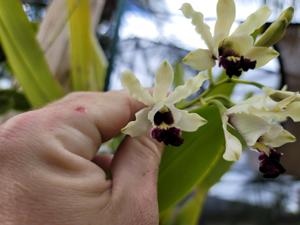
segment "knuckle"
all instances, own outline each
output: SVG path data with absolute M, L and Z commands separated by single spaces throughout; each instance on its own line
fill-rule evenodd
M 73 92 L 69 93 L 68 95 L 66 95 L 65 99 L 68 98 L 73 99 L 82 98 L 80 97 L 84 97 L 88 94 L 85 92 Z
M 18 134 L 28 130 L 29 128 L 30 130 L 36 127 L 37 121 L 39 117 L 39 114 L 35 111 L 30 111 L 17 115 L 4 123 L 1 128 L 1 132 L 2 136 L 10 136 L 13 134 Z
M 95 95 L 95 92 L 74 92 L 70 93 L 63 98 L 63 101 L 70 101 L 85 100 L 89 99 L 91 96 Z

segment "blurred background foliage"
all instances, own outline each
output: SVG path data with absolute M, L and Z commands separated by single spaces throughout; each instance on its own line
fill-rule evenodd
M 183 1 L 120 0 L 106 0 L 100 18 L 96 18 L 95 25 L 95 39 L 101 46 L 107 60 L 94 64 L 95 74 L 103 73 L 101 68 L 105 68 L 106 76 L 93 78 L 96 83 L 102 82 L 101 86 L 96 86 L 94 90 L 120 89 L 119 75 L 125 69 L 132 69 L 146 85 L 151 85 L 153 81 L 153 75 L 158 65 L 163 59 L 167 59 L 175 66 L 176 76 L 175 85 L 181 84 L 183 79 L 183 69 L 185 78 L 196 72 L 181 64 L 180 59 L 190 50 L 196 48 L 198 43 L 190 33 L 186 33 L 180 26 L 188 26 L 188 23 L 182 23 L 178 9 Z M 300 158 L 299 153 L 294 153 L 299 147 L 299 142 L 289 149 L 285 149 L 287 157 L 286 166 L 291 175 L 287 175 L 275 180 L 269 181 L 261 178 L 257 171 L 257 167 L 255 163 L 257 155 L 251 152 L 244 154 L 242 160 L 235 164 L 210 191 L 206 199 L 197 188 L 178 205 L 178 210 L 165 217 L 173 217 L 173 221 L 168 225 L 192 225 L 186 221 L 198 221 L 197 212 L 201 208 L 200 204 L 204 202 L 203 215 L 199 224 L 257 225 L 278 224 L 300 224 L 300 183 L 298 179 L 300 172 L 297 164 Z M 287 32 L 287 36 L 275 47 L 282 53 L 282 57 L 259 70 L 244 75 L 246 79 L 258 81 L 274 88 L 279 88 L 286 84 L 295 90 L 300 88 L 299 66 L 298 62 L 300 51 L 297 51 L 300 45 L 299 30 L 300 12 L 300 1 L 294 0 L 236 0 L 243 13 L 237 17 L 240 22 L 254 9 L 261 4 L 267 4 L 275 11 L 270 23 L 286 6 L 293 5 L 296 10 L 296 15 L 292 24 Z M 1 46 L 0 51 L 0 112 L 3 121 L 12 114 L 32 109 L 32 105 L 25 96 L 19 84 L 14 78 L 12 70 L 8 64 L 6 56 Z M 34 31 L 38 33 L 38 28 L 46 13 L 46 9 L 51 0 L 22 0 L 23 8 L 29 18 Z M 65 91 L 85 89 L 85 87 L 73 88 L 69 79 L 64 74 L 71 72 L 60 68 L 60 74 L 57 78 L 63 85 Z M 238 101 L 257 90 L 238 86 L 233 91 L 233 99 Z M 199 0 L 198 5 L 210 5 L 215 6 L 216 1 Z M 81 62 L 82 58 L 79 56 L 71 59 L 71 63 Z M 213 22 L 215 19 L 213 14 L 208 16 L 208 22 Z M 194 213 L 190 210 L 191 214 L 181 214 L 190 208 L 194 209 Z M 299 137 L 299 129 L 291 127 Z M 220 74 L 221 71 L 216 70 L 213 74 Z M 58 30 L 64 29 L 64 23 Z M 92 38 L 88 44 L 93 44 Z M 83 63 L 83 67 L 87 64 Z

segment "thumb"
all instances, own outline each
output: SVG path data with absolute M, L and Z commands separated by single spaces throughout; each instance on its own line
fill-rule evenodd
M 113 191 L 117 192 L 119 191 L 124 192 L 139 193 L 143 192 L 145 194 L 154 194 L 156 200 L 157 179 L 159 166 L 163 148 L 163 145 L 159 143 L 153 139 L 147 136 L 143 136 L 134 138 L 128 137 L 121 143 L 115 156 L 112 163 L 112 173 Z

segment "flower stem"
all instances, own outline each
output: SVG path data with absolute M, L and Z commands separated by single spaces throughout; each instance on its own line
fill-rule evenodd
M 255 86 L 260 89 L 264 88 L 264 85 L 261 84 L 257 82 L 251 81 L 241 80 L 234 78 L 228 78 L 230 79 L 232 83 L 237 83 L 249 85 Z
M 227 83 L 243 84 L 248 85 L 256 86 L 256 87 L 261 89 L 265 86 L 261 84 L 253 81 L 240 80 L 235 78 L 227 78 L 217 83 L 212 87 L 209 88 L 200 95 L 201 97 L 205 97 L 206 96 L 217 87 L 218 87 Z
M 205 98 L 205 101 L 209 103 L 212 100 L 219 99 L 222 103 L 226 103 L 223 105 L 230 107 L 231 107 L 235 104 L 226 96 L 222 95 L 213 95 L 215 96 L 210 96 Z

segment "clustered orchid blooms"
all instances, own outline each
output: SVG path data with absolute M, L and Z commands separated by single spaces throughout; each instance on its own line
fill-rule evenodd
M 180 146 L 183 142 L 182 131 L 193 132 L 208 122 L 198 114 L 189 112 L 190 107 L 208 104 L 214 104 L 219 108 L 222 122 L 225 142 L 224 160 L 235 161 L 240 158 L 243 149 L 242 140 L 249 148 L 259 152 L 260 170 L 265 178 L 274 178 L 286 171 L 280 162 L 282 154 L 275 149 L 297 139 L 280 124 L 289 118 L 296 122 L 300 122 L 300 94 L 284 90 L 274 90 L 258 83 L 239 79 L 242 72 L 261 67 L 280 54 L 270 46 L 281 38 L 286 27 L 291 20 L 293 12 L 292 7 L 286 10 L 279 16 L 279 23 L 284 22 L 285 27 L 277 26 L 275 21 L 259 40 L 255 40 L 252 34 L 265 23 L 271 13 L 270 9 L 265 5 L 252 14 L 230 34 L 231 27 L 235 19 L 235 5 L 234 0 L 219 0 L 217 6 L 217 19 L 214 29 L 214 36 L 211 32 L 209 26 L 205 23 L 203 14 L 194 10 L 190 3 L 184 3 L 181 8 L 183 15 L 187 18 L 191 19 L 197 33 L 199 33 L 206 44 L 208 49 L 198 49 L 187 54 L 183 59 L 184 63 L 201 72 L 181 86 L 176 87 L 174 91 L 170 92 L 172 86 L 174 73 L 170 64 L 166 60 L 161 64 L 156 74 L 154 89 L 144 89 L 132 72 L 128 71 L 123 73 L 121 80 L 123 85 L 132 97 L 145 104 L 145 108 L 136 113 L 136 119 L 123 128 L 123 132 L 133 137 L 150 132 L 151 137 L 167 145 Z M 262 89 L 262 94 L 255 95 L 237 104 L 225 107 L 219 100 L 220 96 L 207 96 L 213 89 L 226 83 L 240 83 L 255 86 Z M 206 80 L 210 81 L 207 90 L 199 94 L 195 99 L 179 109 L 175 104 L 197 92 Z M 216 60 L 223 69 L 228 77 L 215 83 L 211 74 L 211 68 L 216 65 Z M 239 138 L 233 134 L 232 129 L 241 134 Z M 207 77 L 203 71 L 207 71 Z M 227 99 L 225 95 L 221 98 Z
M 281 154 L 274 149 L 290 142 L 294 142 L 296 138 L 279 124 L 289 118 L 296 122 L 300 122 L 300 115 L 295 112 L 300 112 L 300 105 L 297 100 L 299 94 L 290 92 L 278 91 L 280 92 L 267 88 L 264 94 L 254 96 L 228 109 L 225 113 L 228 119 L 226 122 L 240 133 L 249 147 L 258 151 L 262 154 L 260 156 L 261 164 L 260 169 L 264 174 L 265 177 L 275 177 L 284 172 L 283 168 L 279 162 L 280 160 Z M 234 142 L 228 137 L 225 139 L 228 143 L 223 157 L 227 160 L 235 160 L 239 159 L 242 149 L 240 143 Z M 285 97 L 275 102 L 270 96 L 270 94 L 274 96 L 278 95 L 278 93 L 284 93 Z

